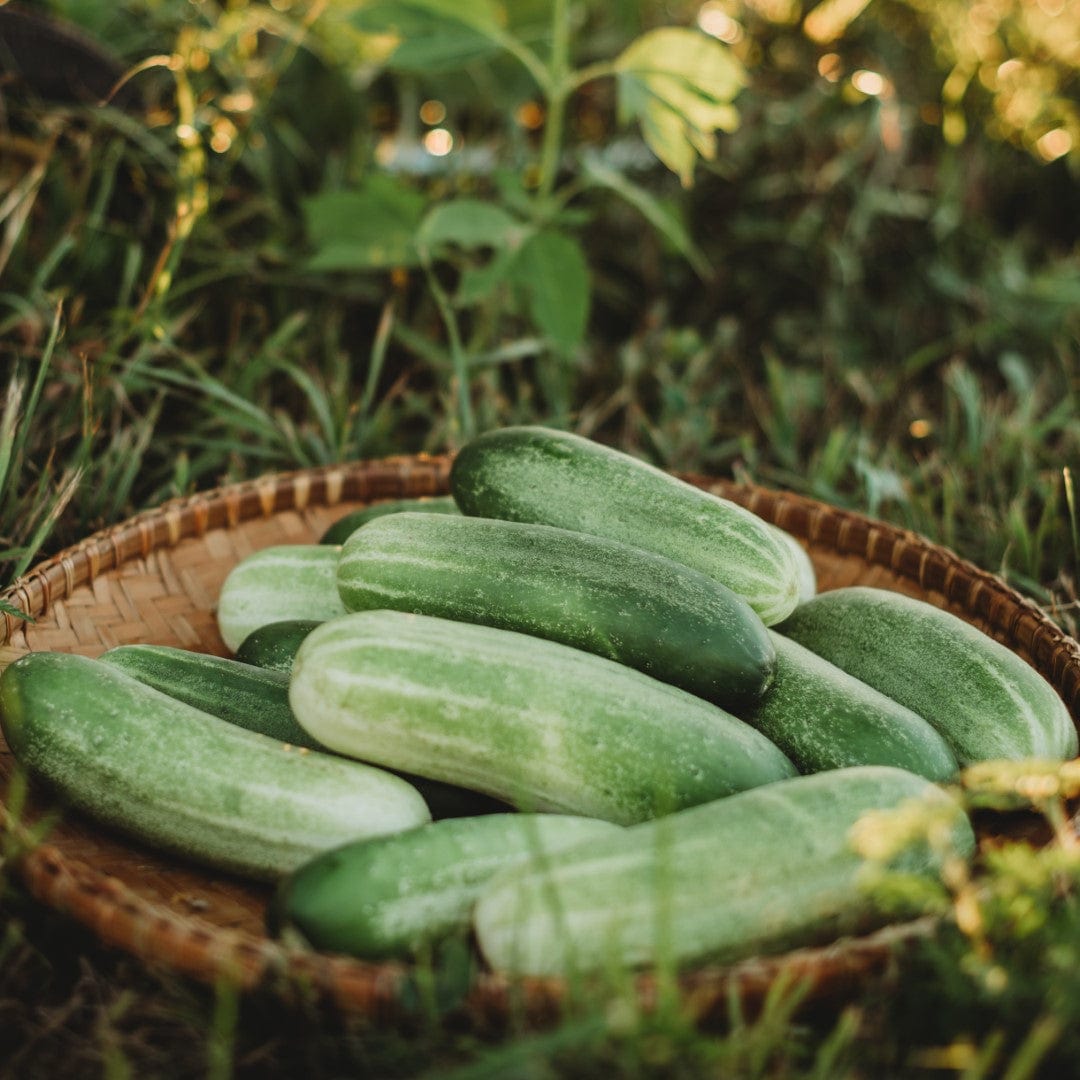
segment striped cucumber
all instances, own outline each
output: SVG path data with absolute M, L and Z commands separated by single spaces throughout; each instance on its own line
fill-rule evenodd
M 557 641 L 615 660 L 724 706 L 757 701 L 772 677 L 775 655 L 767 630 L 745 600 L 713 579 L 665 557 L 609 539 L 548 526 L 489 519 L 402 513 L 381 517 L 356 531 L 342 548 L 337 579 L 341 599 L 350 611 L 386 608 L 499 627 Z
M 777 667 L 774 682 L 758 704 L 738 714 L 780 747 L 803 773 L 858 765 L 894 765 L 932 780 L 945 781 L 957 773 L 957 761 L 943 737 L 923 718 L 787 638 L 769 630 L 776 649 Z
M 597 819 L 563 815 L 511 813 L 438 822 L 389 837 L 361 841 L 321 854 L 282 881 L 267 915 L 271 932 L 297 930 L 306 942 L 317 949 L 350 954 L 367 959 L 406 958 L 441 939 L 468 929 L 472 905 L 486 882 L 500 870 L 533 857 L 545 855 L 622 832 L 618 826 Z
M 460 515 L 460 511 L 451 496 L 438 496 L 409 499 L 388 500 L 368 506 L 345 515 L 329 527 L 320 539 L 321 544 L 342 545 L 357 529 L 371 521 L 382 516 L 402 512 L 419 512 L 435 514 Z
M 795 562 L 798 578 L 798 603 L 804 603 L 815 595 L 817 591 L 817 580 L 815 568 L 809 554 L 796 537 L 779 527 L 766 522 L 769 530 L 783 542 L 790 552 Z
M 14 755 L 30 774 L 50 784 L 65 800 L 94 817 L 158 847 L 213 866 L 258 878 L 275 878 L 329 848 L 352 840 L 413 828 L 429 820 L 428 808 L 415 788 L 385 771 L 327 754 L 285 747 L 278 741 L 242 729 L 178 701 L 142 683 L 114 666 L 71 654 L 40 652 L 21 657 L 0 675 L 0 724 Z
M 702 699 L 619 664 L 567 646 L 505 630 L 389 610 L 353 613 L 321 625 L 302 644 L 293 668 L 289 701 L 298 720 L 319 742 L 343 754 L 491 794 L 519 808 L 591 816 L 626 824 L 793 775 L 794 767 L 762 734 Z
M 311 544 L 273 546 L 256 551 L 239 562 L 228 574 L 220 590 L 217 612 L 219 630 L 227 647 L 234 653 L 250 632 L 268 623 L 286 620 L 324 620 L 345 612 L 337 592 L 335 578 L 339 548 L 335 546 Z
M 936 785 L 902 770 L 884 766 L 861 766 L 792 779 L 684 811 L 500 873 L 483 889 L 474 911 L 474 928 L 484 957 L 498 970 L 525 975 L 561 975 L 620 964 L 726 962 L 829 940 L 841 934 L 868 929 L 897 915 L 894 907 L 886 914 L 859 882 L 865 861 L 848 840 L 853 825 L 868 812 L 888 810 L 913 799 L 925 800 L 928 815 L 948 826 L 952 850 L 966 857 L 974 851 L 974 834 L 960 807 Z M 920 842 L 894 863 L 906 873 L 935 878 L 944 856 L 942 850 Z
M 1012 651 L 953 614 L 916 599 L 885 590 L 859 586 L 827 592 L 800 607 L 781 628 L 782 633 L 925 718 L 949 743 L 961 767 L 984 759 L 1038 757 L 1065 759 L 1077 754 L 1077 732 L 1065 706 L 1049 683 Z
M 306 636 L 325 620 L 293 619 L 267 623 L 258 627 L 245 637 L 236 650 L 236 660 L 246 664 L 286 674 L 290 673 L 296 653 Z
M 717 580 L 745 598 L 767 626 L 781 621 L 796 605 L 799 594 L 799 573 L 786 543 L 776 537 L 761 519 L 731 502 L 691 486 L 639 460 L 576 435 L 539 427 L 512 427 L 486 433 L 466 444 L 453 462 L 450 482 L 455 501 L 466 515 L 546 524 L 601 536 L 659 553 Z

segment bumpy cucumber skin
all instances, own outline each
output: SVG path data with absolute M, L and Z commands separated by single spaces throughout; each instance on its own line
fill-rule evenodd
M 256 551 L 242 560 L 229 572 L 220 590 L 217 609 L 218 626 L 224 643 L 234 653 L 247 636 L 265 624 L 286 620 L 305 620 L 322 621 L 345 612 L 336 589 L 336 571 L 339 548 L 330 545 L 300 544 L 273 546 Z
M 367 523 L 385 515 L 407 512 L 417 512 L 444 515 L 460 515 L 459 509 L 451 496 L 438 496 L 384 501 L 349 513 L 330 526 L 319 540 L 321 544 L 343 545 L 356 530 Z
M 744 597 L 767 626 L 778 623 L 794 609 L 799 597 L 798 569 L 786 544 L 771 533 L 762 520 L 733 503 L 693 487 L 637 459 L 581 437 L 541 427 L 510 427 L 486 433 L 466 444 L 454 460 L 450 481 L 455 501 L 466 515 L 552 525 L 605 537 L 656 552 L 708 575 Z
M 809 554 L 795 536 L 783 529 L 770 523 L 765 522 L 771 532 L 780 539 L 789 550 L 794 560 L 798 575 L 798 603 L 804 603 L 817 594 L 817 580 L 815 568 Z
M 803 773 L 870 764 L 897 766 L 934 781 L 944 781 L 955 775 L 958 763 L 945 740 L 925 719 L 794 642 L 770 630 L 777 656 L 776 673 L 772 684 L 757 706 L 735 712 L 775 743 Z
M 355 839 L 406 830 L 431 820 L 426 804 L 414 787 L 382 770 L 322 753 L 284 747 L 280 742 L 240 728 L 191 707 L 141 683 L 114 666 L 70 654 L 38 652 L 21 657 L 0 675 L 0 724 L 13 754 L 31 775 L 49 783 L 67 803 L 150 844 L 188 858 L 254 878 L 274 879 L 327 849 Z
M 99 661 L 114 665 L 140 681 L 184 703 L 246 729 L 294 746 L 320 749 L 319 744 L 296 722 L 288 702 L 288 677 L 286 673 L 216 656 L 152 644 L 137 644 L 117 647 L 102 654 Z
M 299 619 L 268 623 L 253 630 L 241 643 L 235 651 L 236 660 L 242 663 L 287 674 L 291 671 L 295 656 L 304 639 L 325 620 Z
M 337 577 L 340 596 L 349 611 L 385 608 L 492 626 L 546 638 L 612 659 L 724 706 L 757 701 L 771 679 L 776 656 L 766 628 L 745 600 L 715 580 L 663 556 L 608 539 L 548 526 L 488 519 L 403 513 L 378 518 L 354 533 L 342 548 Z
M 298 721 L 320 742 L 338 752 L 381 765 L 445 781 L 496 796 L 521 809 L 585 815 L 627 824 L 794 775 L 794 766 L 768 739 L 715 705 L 617 663 L 560 644 L 505 630 L 392 611 L 370 611 L 348 615 L 322 624 L 302 644 L 293 668 L 289 699 Z
M 866 930 L 897 915 L 883 912 L 859 883 L 864 861 L 849 843 L 849 830 L 862 815 L 919 797 L 955 816 L 953 850 L 966 857 L 975 849 L 972 829 L 961 809 L 936 785 L 905 771 L 884 766 L 865 766 L 821 773 L 763 787 L 637 826 L 619 835 L 548 857 L 543 864 L 531 861 L 494 876 L 482 892 L 474 910 L 473 926 L 482 952 L 494 969 L 522 975 L 564 975 L 618 964 L 728 962 L 830 940 L 841 934 Z M 941 855 L 924 845 L 905 854 L 896 867 L 908 873 L 936 876 Z
M 980 760 L 1034 757 L 1069 759 L 1077 754 L 1077 731 L 1062 700 L 1049 683 L 1016 654 L 955 615 L 916 599 L 881 589 L 857 586 L 824 593 L 802 606 L 779 628 L 782 633 L 925 718 L 949 743 L 961 767 Z
M 468 928 L 473 903 L 487 880 L 499 871 L 527 859 L 607 837 L 620 827 L 596 819 L 552 814 L 503 814 L 434 823 L 389 837 L 353 843 L 317 856 L 281 882 L 267 918 L 272 933 L 290 925 L 314 948 L 375 960 L 412 957 L 423 947 Z

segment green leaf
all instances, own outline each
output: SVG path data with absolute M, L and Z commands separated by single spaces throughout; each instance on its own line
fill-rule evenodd
M 17 618 L 29 623 L 33 623 L 36 621 L 29 614 L 17 608 L 8 601 L 4 599 L 0 598 L 0 615 L 5 615 Z
M 603 162 L 595 155 L 589 155 L 582 161 L 586 177 L 594 183 L 612 190 L 639 211 L 657 231 L 663 235 L 679 253 L 683 255 L 702 280 L 713 277 L 713 271 L 706 257 L 693 242 L 681 221 L 650 192 Z
M 652 31 L 635 40 L 615 61 L 619 92 L 619 115 L 623 123 L 638 118 L 647 144 L 668 167 L 678 174 L 684 186 L 690 186 L 697 157 L 713 159 L 716 151 L 715 130 L 733 131 L 738 123 L 738 112 L 731 103 L 747 80 L 745 70 L 736 57 L 718 40 L 688 28 L 669 27 Z
M 496 251 L 493 257 L 481 266 L 468 266 L 462 272 L 454 299 L 455 307 L 465 307 L 478 303 L 493 292 L 497 287 L 509 278 L 518 255 L 517 251 L 508 249 Z
M 489 247 L 499 249 L 520 245 L 525 228 L 518 221 L 497 205 L 474 199 L 458 199 L 435 206 L 424 219 L 417 237 L 417 243 L 424 251 L 433 252 L 446 245 L 455 245 L 465 248 Z
M 525 292 L 529 312 L 535 325 L 552 343 L 557 350 L 565 355 L 571 353 L 583 341 L 589 312 L 590 288 L 588 268 L 584 253 L 579 243 L 565 234 L 551 231 L 543 231 L 533 235 L 526 241 L 513 265 L 513 279 Z
M 303 210 L 308 235 L 316 250 L 305 266 L 312 271 L 370 270 L 417 265 L 419 258 L 414 241 L 426 206 L 424 197 L 387 176 L 374 175 L 359 190 L 322 193 L 304 201 Z

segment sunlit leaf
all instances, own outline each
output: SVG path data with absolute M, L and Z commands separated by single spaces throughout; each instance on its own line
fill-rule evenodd
M 529 312 L 534 323 L 561 353 L 569 354 L 582 342 L 586 327 L 590 301 L 589 273 L 584 253 L 578 242 L 566 235 L 552 231 L 543 231 L 535 234 L 525 243 L 513 265 L 513 279 L 525 291 Z
M 390 177 L 375 174 L 359 190 L 323 193 L 306 200 L 303 205 L 307 233 L 315 249 L 306 269 L 317 271 L 365 270 L 415 265 L 420 261 L 414 240 L 426 206 L 424 197 Z
M 738 112 L 731 103 L 747 80 L 743 66 L 729 49 L 716 39 L 687 28 L 670 27 L 653 30 L 634 41 L 616 60 L 619 94 L 619 113 L 621 121 L 639 120 L 647 144 L 668 167 L 678 174 L 685 187 L 692 183 L 693 168 L 698 158 L 712 159 L 716 154 L 715 130 L 733 131 L 738 123 Z
M 491 203 L 473 199 L 457 199 L 437 206 L 428 213 L 420 228 L 417 241 L 423 248 L 433 251 L 442 245 L 453 244 L 466 248 L 486 247 L 499 248 L 508 247 L 520 242 L 524 228 L 503 209 Z

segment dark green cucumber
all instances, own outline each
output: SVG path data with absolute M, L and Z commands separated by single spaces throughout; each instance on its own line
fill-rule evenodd
M 865 814 L 893 809 L 911 800 L 925 801 L 928 818 L 948 844 L 919 842 L 890 864 L 905 873 L 935 881 L 948 856 L 970 857 L 975 837 L 961 807 L 933 783 L 894 767 L 864 766 L 825 772 L 773 784 L 638 825 L 621 833 L 510 868 L 488 881 L 474 909 L 474 927 L 481 950 L 493 967 L 509 973 L 544 976 L 658 962 L 678 965 L 710 961 L 724 963 L 831 940 L 842 934 L 867 930 L 899 915 L 895 900 L 887 908 L 862 884 L 867 861 L 851 843 L 851 830 Z M 903 914 L 919 913 L 909 902 Z
M 360 527 L 381 516 L 402 512 L 420 512 L 434 514 L 459 515 L 460 511 L 451 496 L 439 496 L 384 501 L 347 514 L 330 526 L 319 540 L 321 544 L 341 545 Z
M 634 668 L 717 703 L 730 706 L 757 701 L 771 678 L 776 656 L 766 628 L 744 599 L 713 579 L 665 557 L 620 542 L 555 527 L 490 519 L 402 513 L 378 518 L 353 533 L 343 547 L 338 565 L 338 590 L 349 611 L 384 609 L 412 612 L 532 634 L 591 652 Z
M 309 635 L 296 657 L 290 687 L 290 703 L 299 722 L 323 745 L 359 759 L 489 793 L 521 809 L 580 814 L 626 824 L 795 774 L 790 761 L 761 734 L 709 702 L 615 662 L 554 642 L 484 626 L 385 610 L 353 613 L 324 623 Z
M 620 832 L 619 827 L 597 819 L 561 815 L 512 813 L 439 822 L 389 837 L 349 844 L 317 856 L 281 882 L 267 916 L 272 934 L 294 929 L 314 948 L 376 960 L 408 957 L 469 925 L 472 905 L 487 881 L 497 872 L 531 857 L 542 856 Z
M 773 683 L 758 704 L 737 714 L 768 737 L 805 773 L 858 765 L 887 765 L 899 767 L 935 781 L 945 781 L 957 773 L 957 761 L 943 737 L 923 718 L 787 638 L 769 630 L 776 649 L 777 665 Z
M 263 625 L 254 630 L 241 642 L 236 651 L 236 659 L 243 663 L 288 674 L 291 669 L 296 654 L 301 644 L 311 631 L 321 624 L 321 620 L 284 620 Z
M 67 803 L 150 844 L 206 864 L 254 877 L 274 878 L 293 869 L 323 850 L 360 838 L 413 828 L 430 820 L 426 804 L 415 788 L 385 771 L 332 755 L 285 745 L 202 712 L 134 679 L 116 666 L 65 653 L 36 652 L 20 658 L 0 675 L 0 725 L 14 756 L 32 776 L 51 785 Z
M 321 621 L 345 612 L 337 593 L 335 578 L 339 549 L 335 546 L 311 544 L 269 546 L 250 554 L 234 566 L 225 578 L 219 593 L 216 615 L 222 640 L 233 653 L 249 634 L 261 626 L 284 620 L 306 620 Z
M 919 600 L 898 593 L 860 586 L 827 591 L 801 606 L 781 628 L 782 633 L 928 720 L 950 745 L 961 767 L 980 760 L 1034 757 L 1068 759 L 1077 754 L 1077 731 L 1063 702 L 1051 685 L 1018 655 L 957 616 Z
M 489 432 L 465 444 L 453 463 L 450 482 L 455 501 L 466 515 L 545 524 L 605 537 L 661 554 L 707 575 L 743 596 L 768 626 L 783 620 L 797 604 L 800 586 L 798 569 L 785 541 L 777 537 L 761 519 L 733 503 L 699 489 L 630 456 L 575 435 L 539 427 L 514 427 Z
M 296 721 L 288 702 L 288 676 L 286 672 L 210 655 L 159 645 L 138 644 L 117 647 L 104 653 L 99 659 L 115 666 L 142 682 L 180 701 L 244 728 L 291 745 L 319 749 L 320 745 Z

